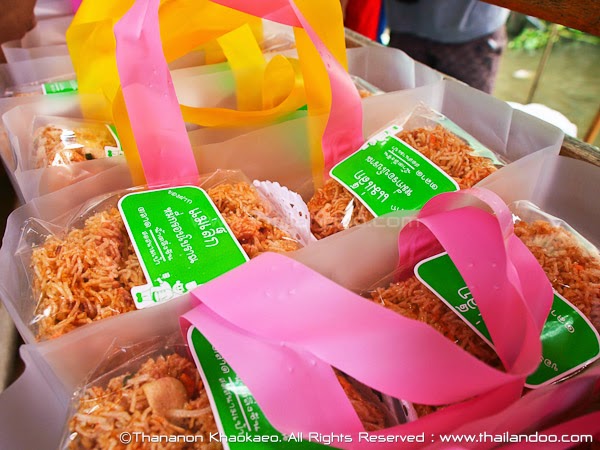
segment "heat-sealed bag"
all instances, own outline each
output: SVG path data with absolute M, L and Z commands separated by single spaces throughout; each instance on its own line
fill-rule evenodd
M 491 439 L 502 445 L 536 442 L 565 434 L 590 442 L 598 432 L 598 415 L 585 415 L 597 410 L 598 398 L 597 385 L 600 375 L 597 364 L 561 383 L 543 386 L 522 396 L 522 381 L 514 390 L 506 386 L 472 399 L 462 408 L 451 406 L 421 419 L 360 438 L 357 432 L 367 433 L 358 420 L 353 428 L 333 418 L 350 418 L 351 409 L 340 411 L 338 407 L 348 401 L 343 395 L 331 401 L 331 387 L 340 383 L 334 376 L 326 386 L 321 385 L 322 377 L 333 376 L 329 365 L 323 366 L 324 352 L 270 366 L 270 355 L 256 363 L 261 348 L 250 347 L 250 341 L 235 342 L 229 347 L 211 337 L 215 334 L 203 324 L 204 342 L 195 335 L 188 339 L 202 351 L 197 362 L 217 367 L 211 392 L 222 399 L 236 400 L 230 387 L 234 388 L 243 404 L 262 411 L 258 436 L 268 440 L 294 437 L 290 445 L 317 445 L 316 440 L 343 448 L 398 448 L 401 444 L 413 448 L 440 448 L 440 435 L 447 440 L 469 435 L 474 448 L 489 448 Z M 286 274 L 277 255 L 262 256 L 247 264 L 266 264 L 249 278 L 254 282 L 244 292 L 244 302 L 216 294 L 231 285 L 220 278 L 198 290 L 197 298 L 212 308 L 227 307 L 219 312 L 240 324 L 255 307 L 255 297 L 272 298 L 272 305 L 260 310 L 261 318 L 253 323 L 259 327 L 279 313 L 279 309 L 298 306 L 297 315 L 306 307 L 316 308 L 306 319 L 311 338 L 306 343 L 332 337 L 330 344 L 341 346 L 341 354 L 347 358 L 359 353 L 367 359 L 361 359 L 354 377 L 364 383 L 374 367 L 385 364 L 386 371 L 376 371 L 384 379 L 396 362 L 408 372 L 416 371 L 414 382 L 408 387 L 397 378 L 381 392 L 401 390 L 410 397 L 438 396 L 439 404 L 459 385 L 473 395 L 473 386 L 480 387 L 503 377 L 495 370 L 472 374 L 465 364 L 475 363 L 469 358 L 456 362 L 462 353 L 446 348 L 437 359 L 428 354 L 434 344 L 422 348 L 414 339 L 396 339 L 396 334 L 406 327 L 420 330 L 433 339 L 424 326 L 406 321 L 391 334 L 383 333 L 373 352 L 363 350 L 366 341 L 379 333 L 394 314 L 356 296 L 352 299 L 347 290 L 324 291 L 314 283 L 316 279 L 307 268 L 320 273 L 347 289 L 358 292 L 389 275 L 398 262 L 398 231 L 413 218 L 405 212 L 396 212 L 314 243 L 290 255 L 293 259 L 288 268 L 298 286 L 282 281 Z M 25 346 L 21 351 L 28 366 L 24 376 L 0 396 L 0 438 L 16 449 L 57 446 L 71 415 L 67 412 L 71 395 L 97 364 L 98 358 L 114 340 L 117 347 L 126 347 L 157 335 L 168 336 L 176 330 L 178 316 L 190 310 L 191 293 L 169 302 L 80 329 L 60 339 Z M 600 211 L 595 204 L 598 199 L 581 193 L 594 191 L 598 184 L 597 167 L 562 157 L 550 157 L 537 154 L 508 167 L 510 175 L 531 174 L 517 183 L 494 176 L 488 180 L 507 201 L 530 200 L 554 216 L 563 218 L 595 245 L 600 241 L 594 224 Z M 286 334 L 276 341 L 273 350 L 294 353 L 296 348 L 290 341 L 303 333 L 292 328 L 298 317 L 288 313 L 274 329 Z M 369 314 L 360 314 L 355 324 L 340 319 L 359 302 L 369 310 L 375 307 L 382 315 L 375 325 L 361 325 Z M 234 416 L 224 434 L 235 438 L 240 434 L 234 427 L 241 414 L 240 406 L 231 401 L 231 412 L 222 413 L 223 421 Z M 331 316 L 330 326 L 322 327 L 318 324 L 330 311 L 328 301 L 342 297 L 342 312 Z M 230 385 L 219 386 L 219 373 L 231 369 L 237 376 Z M 32 419 L 47 424 L 37 433 L 22 433 Z M 388 359 L 380 351 L 390 346 L 409 353 L 399 358 L 396 352 Z M 250 358 L 248 371 L 239 361 L 240 347 Z M 505 329 L 517 329 L 521 315 L 508 315 L 511 326 Z M 277 405 L 264 398 L 274 389 L 281 389 L 271 399 L 286 398 Z M 471 242 L 480 228 L 470 225 L 468 234 L 463 233 Z M 300 405 L 323 400 L 322 408 L 308 409 Z M 257 384 L 255 380 L 267 378 L 274 373 L 276 381 Z M 508 314 L 505 296 L 497 315 Z M 513 223 L 510 214 L 498 216 L 503 224 Z M 434 341 L 441 345 L 452 345 L 440 334 Z M 257 280 L 269 278 L 269 286 L 264 290 Z M 338 334 L 346 325 L 347 337 L 338 341 Z M 434 369 L 449 358 L 449 366 L 442 370 Z M 477 259 L 477 273 L 488 267 Z M 309 381 L 293 387 L 293 378 Z M 282 448 L 285 443 L 271 441 L 274 449 Z M 534 302 L 532 312 L 540 314 L 539 304 Z M 481 441 L 480 432 L 494 437 Z M 0 262 L 10 270 L 3 253 Z M 262 417 L 272 428 L 262 428 Z M 441 228 L 448 228 L 449 220 L 443 220 Z M 345 373 L 351 373 L 351 366 L 344 365 Z M 528 275 L 529 286 L 537 286 Z M 290 393 L 298 393 L 297 397 L 289 399 Z M 517 348 L 523 339 L 513 342 Z M 44 208 L 37 199 L 38 210 Z M 522 212 L 521 219 L 530 219 Z M 398 393 L 394 397 L 408 398 Z M 334 365 L 341 368 L 341 360 Z
M 114 359 L 126 361 L 106 373 L 99 369 L 111 364 L 110 357 L 95 371 L 102 376 L 92 378 L 75 394 L 63 444 L 65 448 L 82 448 L 107 449 L 120 443 L 136 445 L 145 448 L 143 435 L 152 436 L 164 436 L 166 448 L 184 448 L 190 444 L 195 447 L 220 449 L 239 442 L 232 433 L 225 418 L 214 413 L 215 402 L 220 402 L 219 392 L 212 390 L 212 380 L 203 379 L 193 363 L 199 356 L 195 347 L 185 347 L 179 339 L 171 338 L 176 344 L 154 344 L 150 342 L 119 351 Z M 279 436 L 268 424 L 262 412 L 221 358 L 221 372 L 226 378 L 222 386 L 229 396 L 230 409 L 239 410 L 246 419 L 239 425 L 256 437 L 261 430 L 272 443 Z M 376 394 L 343 374 L 338 372 L 337 377 L 345 393 L 352 402 L 366 427 L 374 430 L 397 423 L 397 419 Z M 130 434 L 131 442 L 123 442 L 123 435 L 127 440 Z M 97 426 L 96 421 L 102 421 L 104 426 Z M 233 396 L 242 403 L 234 402 Z M 215 358 L 220 358 L 217 352 Z
M 365 145 L 355 153 L 337 164 L 330 172 L 332 178 L 326 181 L 309 202 L 313 234 L 318 238 L 323 238 L 341 230 L 372 219 L 374 215 L 381 215 L 393 210 L 404 209 L 418 209 L 430 198 L 439 193 L 472 187 L 504 164 L 500 157 L 485 147 L 446 117 L 423 105 L 417 107 L 404 123 L 393 123 L 369 139 Z
M 83 119 L 81 109 L 82 98 L 71 92 L 44 96 L 16 97 L 5 99 L 0 106 L 0 113 L 5 109 L 9 109 L 1 115 L 11 147 L 1 154 L 14 180 L 15 190 L 24 201 L 52 192 L 120 164 L 125 164 L 120 141 L 111 123 L 101 116 Z M 94 103 L 101 109 L 105 102 L 102 98 L 87 99 L 88 105 Z
M 54 166 L 65 166 L 73 163 L 122 155 L 123 153 L 114 127 L 106 123 L 48 116 L 36 116 L 33 121 L 32 138 L 29 164 L 24 162 L 23 167 L 27 169 L 36 169 Z
M 205 177 L 201 185 L 205 191 L 192 187 L 175 187 L 142 192 L 134 189 L 92 200 L 82 207 L 53 223 L 37 219 L 29 219 L 22 228 L 22 237 L 15 253 L 22 262 L 31 293 L 15 300 L 38 340 L 55 338 L 88 323 L 165 301 L 182 294 L 199 284 L 265 251 L 286 252 L 298 249 L 309 242 L 310 233 L 300 228 L 307 217 L 300 198 L 286 189 L 269 183 L 257 183 L 257 188 L 241 174 L 224 172 Z M 142 265 L 137 256 L 142 255 Z
M 9 64 L 0 64 L 0 96 L 12 96 L 35 95 L 43 94 L 44 90 L 43 83 L 50 83 L 56 81 L 74 80 L 75 74 L 72 65 L 68 56 L 52 57 L 42 58 Z M 46 92 L 56 91 L 52 87 Z
M 539 368 L 526 379 L 527 388 L 535 388 L 565 379 L 593 363 L 600 355 L 600 255 L 594 246 L 565 222 L 542 211 L 529 201 L 519 201 L 509 205 L 515 221 L 515 234 L 535 257 L 550 281 L 554 290 L 554 298 L 551 311 L 542 331 L 542 356 Z M 447 254 L 441 253 L 420 261 L 408 274 L 404 273 L 399 280 L 378 283 L 378 287 L 363 294 L 372 301 L 406 317 L 426 323 L 484 363 L 501 370 L 503 366 L 497 355 L 474 298 Z M 407 405 L 411 420 L 435 411 L 439 408 L 423 405 Z M 574 350 L 566 352 L 566 347 Z
M 210 444 L 210 436 L 219 432 L 211 411 L 210 401 L 189 350 L 176 335 L 166 339 L 162 338 L 117 350 L 114 355 L 109 355 L 74 396 L 62 448 L 69 449 L 106 449 L 130 443 L 135 447 L 147 447 L 140 435 L 157 436 L 179 435 L 179 442 L 163 444 L 163 448 L 184 448 L 192 444 L 201 445 L 205 448 L 223 448 L 217 443 Z M 114 367 L 107 371 L 102 369 L 112 363 Z M 127 433 L 131 434 L 131 442 L 127 442 Z

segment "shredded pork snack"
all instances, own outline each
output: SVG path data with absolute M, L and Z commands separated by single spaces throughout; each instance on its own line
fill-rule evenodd
M 269 251 L 281 253 L 300 249 L 300 244 L 286 232 L 276 226 L 282 219 L 275 217 L 269 204 L 262 199 L 254 188 L 244 181 L 232 184 L 222 184 L 212 188 L 207 191 L 214 203 L 249 257 L 252 258 L 261 253 Z
M 578 241 L 577 237 L 562 228 L 541 220 L 530 222 L 520 221 L 515 224 L 515 233 L 533 254 L 550 280 L 554 289 L 568 300 L 588 318 L 596 329 L 600 331 L 600 257 L 591 253 Z M 378 288 L 371 293 L 371 300 L 406 317 L 425 322 L 480 360 L 502 371 L 502 365 L 494 350 L 485 343 L 456 313 L 440 300 L 423 284 L 414 275 L 401 282 L 392 284 L 385 288 Z M 414 405 L 418 415 L 425 415 L 438 409 L 425 405 Z
M 469 188 L 497 170 L 492 160 L 486 157 L 475 154 L 473 149 L 462 139 L 447 130 L 442 125 L 438 125 L 433 128 L 420 127 L 409 131 L 402 131 L 396 135 L 402 140 L 425 156 L 456 181 L 461 189 Z M 319 189 L 308 203 L 309 211 L 311 215 L 311 230 L 316 238 L 320 239 L 348 228 L 372 220 L 373 216 L 368 210 L 357 198 L 334 179 L 329 179 L 324 183 L 323 187 Z
M 537 220 L 530 223 L 522 221 L 515 224 L 515 233 L 526 245 L 541 265 L 556 291 L 570 302 L 589 319 L 593 326 L 600 332 L 600 258 L 597 253 L 593 253 L 580 244 L 576 237 L 565 229 L 542 220 Z
M 55 338 L 88 323 L 136 309 L 130 292 L 131 288 L 145 283 L 145 279 L 119 212 L 115 207 L 109 210 L 98 213 L 87 219 L 83 228 L 70 230 L 64 237 L 51 235 L 42 246 L 34 249 L 31 258 L 34 297 L 37 301 L 34 321 L 37 340 Z
M 130 292 L 132 287 L 143 285 L 146 281 L 119 211 L 114 208 L 97 213 L 87 219 L 83 227 L 69 230 L 63 235 L 50 235 L 43 244 L 33 249 L 30 264 L 34 297 L 36 302 L 33 322 L 37 339 L 42 340 L 55 338 L 88 323 L 134 310 L 135 306 Z M 300 244 L 276 225 L 284 226 L 284 220 L 275 216 L 269 204 L 261 198 L 255 189 L 245 182 L 219 184 L 207 191 L 216 206 L 249 257 L 253 258 L 266 251 L 287 252 L 300 248 Z
M 75 413 L 69 423 L 69 449 L 75 450 L 94 449 L 142 449 L 155 450 L 162 449 L 175 450 L 192 449 L 215 450 L 223 448 L 219 442 L 210 442 L 209 434 L 218 432 L 207 394 L 199 374 L 192 362 L 176 353 L 148 359 L 137 372 L 124 374 L 110 379 L 105 387 L 93 386 L 85 390 L 80 400 Z M 185 435 L 198 435 L 204 437 L 203 442 L 191 443 L 182 442 L 156 443 L 133 440 L 130 445 L 125 445 L 120 438 L 122 432 L 134 433 L 139 432 L 154 436 Z
M 68 448 L 74 450 L 99 449 L 177 450 L 190 449 L 215 450 L 223 448 L 220 442 L 210 439 L 210 435 L 218 431 L 206 390 L 199 374 L 192 362 L 176 353 L 146 359 L 135 374 L 130 371 L 111 378 L 105 385 L 99 383 L 84 390 L 76 405 L 76 410 L 69 422 Z M 338 371 L 337 378 L 367 431 L 376 431 L 395 424 L 395 419 L 376 394 Z M 136 440 L 126 446 L 120 439 L 122 432 L 133 433 L 143 433 L 149 436 L 169 436 L 176 435 L 203 436 L 194 441 L 182 439 L 178 442 L 161 443 Z
M 35 130 L 33 143 L 34 149 L 35 168 L 40 168 L 54 166 L 64 166 L 73 163 L 107 157 L 105 147 L 118 147 L 115 139 L 106 126 L 102 124 L 81 124 L 77 126 L 63 126 L 55 124 L 48 124 Z

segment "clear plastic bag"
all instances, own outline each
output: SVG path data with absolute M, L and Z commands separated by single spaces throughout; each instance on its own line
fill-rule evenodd
M 600 332 L 600 254 L 597 248 L 583 236 L 564 221 L 543 211 L 529 201 L 517 201 L 510 206 L 516 218 L 515 227 L 515 234 L 523 241 L 539 262 L 550 280 L 555 291 L 564 297 L 586 316 L 598 332 Z
M 364 98 L 376 95 L 384 94 L 384 91 L 358 76 L 354 75 L 350 75 L 358 91 L 361 98 Z
M 55 338 L 86 324 L 136 309 L 131 292 L 132 288 L 147 282 L 117 205 L 119 199 L 128 193 L 142 190 L 134 188 L 90 201 L 71 217 L 64 228 L 32 218 L 23 227 L 21 239 L 16 253 L 26 270 L 34 304 L 33 315 L 30 324 L 38 340 Z M 268 251 L 286 252 L 298 249 L 306 232 L 298 231 L 302 218 L 294 222 L 280 214 L 283 209 L 275 205 L 279 191 L 287 205 L 294 202 L 299 206 L 303 201 L 285 188 L 273 189 L 267 200 L 240 172 L 220 171 L 203 179 L 200 185 L 205 190 L 249 258 Z
M 6 97 L 20 97 L 45 95 L 64 92 L 73 92 L 77 90 L 77 82 L 73 79 L 75 74 L 69 74 L 64 76 L 58 77 L 51 79 L 45 79 L 25 84 L 20 84 L 6 87 L 3 95 Z
M 600 333 L 600 253 L 592 244 L 564 221 L 545 212 L 529 201 L 515 201 L 509 206 L 513 214 L 515 234 L 533 254 L 548 277 L 555 292 L 562 296 L 582 313 L 596 330 Z M 489 340 L 471 323 L 465 320 L 433 289 L 427 284 L 430 280 L 426 279 L 416 270 L 398 281 L 396 272 L 377 282 L 377 287 L 366 290 L 363 296 L 384 307 L 411 319 L 424 322 L 477 358 L 496 369 L 503 370 L 503 366 Z M 427 405 L 414 405 L 403 401 L 408 418 L 412 420 L 436 411 L 441 408 Z M 475 310 L 477 305 L 467 289 L 459 293 L 465 302 L 457 308 L 462 314 Z M 592 360 L 567 372 L 551 382 L 561 381 L 586 368 Z M 565 322 L 568 329 L 573 322 L 567 318 Z M 444 274 L 440 272 L 438 276 L 442 278 Z M 557 315 L 553 308 L 551 314 Z
M 404 123 L 389 123 L 387 128 L 401 140 L 427 159 L 440 171 L 450 176 L 457 188 L 470 188 L 505 164 L 499 157 L 443 115 L 420 103 Z M 311 219 L 311 228 L 314 236 L 320 239 L 353 226 L 369 221 L 374 217 L 373 211 L 336 179 L 331 178 L 319 189 L 308 203 Z M 403 181 L 403 174 L 416 170 L 419 166 L 412 161 L 408 163 L 400 159 L 400 168 L 390 169 L 399 171 L 397 187 L 405 190 L 407 196 L 412 195 L 413 188 Z M 377 133 L 368 142 L 375 142 L 382 137 L 384 133 Z M 388 164 L 386 157 L 382 157 L 383 165 Z M 360 188 L 358 181 L 354 187 Z M 427 174 L 422 174 L 423 180 Z M 381 171 L 387 170 L 382 166 Z
M 215 403 L 208 401 L 211 397 L 206 385 L 196 367 L 188 346 L 181 342 L 181 337 L 172 336 L 148 340 L 129 347 L 116 349 L 106 357 L 72 398 L 69 417 L 61 449 L 108 449 L 120 444 L 130 444 L 135 448 L 148 448 L 149 439 L 163 439 L 160 448 L 178 449 L 183 448 L 223 449 L 221 439 L 237 437 L 226 432 L 221 436 L 215 418 Z M 336 371 L 337 378 L 366 429 L 372 431 L 395 425 L 398 421 L 395 415 L 375 392 L 340 372 Z M 253 399 L 239 379 L 226 367 L 227 383 L 222 384 L 223 389 L 239 397 L 239 401 L 253 405 Z M 250 430 L 236 430 L 241 434 L 245 431 L 255 434 Z M 217 415 L 226 413 L 217 409 Z M 279 448 L 275 443 L 269 448 Z
M 213 416 L 208 395 L 188 349 L 180 340 L 173 337 L 167 338 L 163 337 L 118 350 L 104 360 L 81 389 L 77 391 L 72 400 L 70 416 L 61 449 L 109 449 L 132 443 L 132 448 L 153 448 L 147 441 L 151 438 L 166 437 L 177 438 L 178 442 L 163 442 L 159 447 L 173 449 L 194 448 L 205 443 L 201 448 L 212 449 L 223 448 L 218 442 L 210 443 L 210 434 L 219 432 Z M 146 443 L 141 434 L 146 435 Z
M 56 166 L 66 166 L 73 163 L 123 155 L 115 130 L 107 123 L 50 116 L 35 116 L 33 124 L 31 151 L 31 158 L 27 167 L 34 169 Z

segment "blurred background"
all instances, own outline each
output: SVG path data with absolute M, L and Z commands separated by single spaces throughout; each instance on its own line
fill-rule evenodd
M 506 101 L 524 104 L 531 103 L 541 104 L 562 114 L 577 127 L 577 137 L 582 140 L 592 125 L 600 107 L 600 37 L 512 12 L 507 23 L 507 30 L 509 38 L 508 46 L 501 60 L 494 96 Z M 600 146 L 600 136 L 596 136 L 592 143 L 596 146 Z M 547 57 L 543 60 L 545 52 Z

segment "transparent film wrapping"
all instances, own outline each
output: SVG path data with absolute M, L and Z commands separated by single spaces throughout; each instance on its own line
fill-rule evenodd
M 117 206 L 119 199 L 128 193 L 140 191 L 145 188 L 133 188 L 91 200 L 74 213 L 60 226 L 35 219 L 29 219 L 23 228 L 16 255 L 24 267 L 30 292 L 25 301 L 31 305 L 30 327 L 38 340 L 53 339 L 89 323 L 136 309 L 131 292 L 132 287 L 144 285 L 146 280 L 137 255 Z M 199 186 L 205 190 L 244 251 L 250 259 L 264 252 L 287 252 L 299 249 L 306 243 L 306 223 L 303 231 L 298 228 L 302 220 L 293 222 L 281 213 L 284 209 L 277 205 L 277 194 L 272 192 L 268 198 L 259 192 L 244 175 L 236 171 L 219 171 L 202 178 Z M 293 197 L 297 204 L 301 203 L 300 197 L 281 187 L 280 191 L 285 192 L 284 200 Z
M 448 175 L 460 189 L 470 188 L 505 164 L 501 158 L 444 116 L 423 104 L 419 104 L 405 121 L 398 120 L 390 123 L 385 128 L 396 126 L 394 130 L 397 137 L 430 161 L 441 171 Z M 320 239 L 353 226 L 370 221 L 375 216 L 361 200 L 335 179 L 330 178 L 317 191 L 308 203 L 311 216 L 311 229 L 316 238 Z M 372 139 L 377 139 L 377 132 Z

